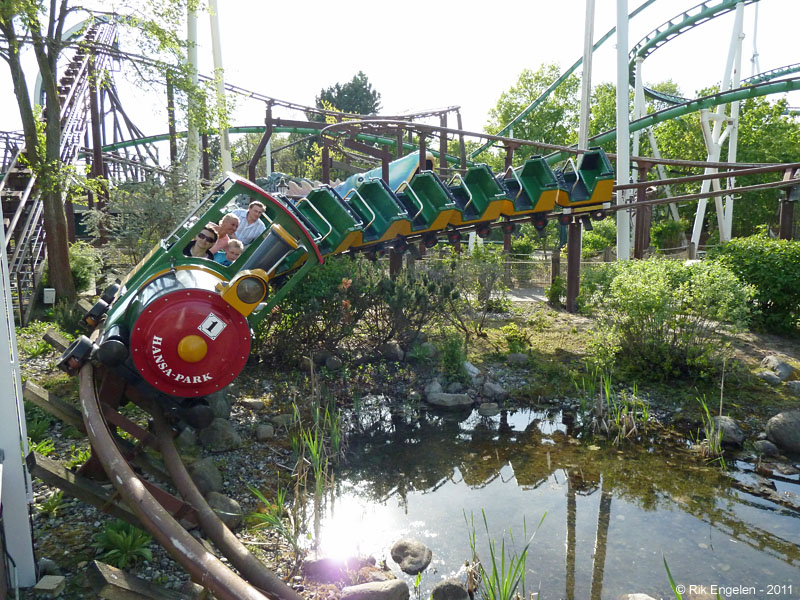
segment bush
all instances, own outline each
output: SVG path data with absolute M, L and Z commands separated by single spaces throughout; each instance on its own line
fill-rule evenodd
M 598 366 L 607 367 L 610 360 L 623 359 L 642 375 L 664 379 L 679 376 L 705 377 L 715 373 L 723 349 L 717 339 L 725 323 L 735 328 L 747 325 L 752 289 L 743 283 L 729 270 L 718 263 L 708 262 L 689 264 L 673 260 L 653 258 L 649 260 L 618 262 L 608 268 L 613 277 L 594 276 L 594 292 L 585 299 L 587 307 L 599 309 L 601 325 L 593 344 L 594 359 Z
M 102 256 L 100 250 L 85 242 L 77 241 L 69 246 L 69 257 L 70 269 L 77 293 L 88 291 L 90 285 L 101 272 L 103 265 Z M 43 287 L 49 287 L 49 265 L 46 264 L 42 281 Z
M 566 278 L 559 276 L 557 276 L 552 279 L 551 285 L 546 288 L 545 293 L 549 305 L 557 308 L 563 306 L 563 299 L 566 294 Z
M 602 252 L 607 248 L 616 246 L 616 223 L 614 219 L 610 218 L 593 222 L 593 230 L 584 232 L 582 238 L 582 249 L 581 253 L 584 258 L 592 256 Z
M 800 241 L 773 240 L 761 235 L 744 238 L 736 238 L 721 246 L 709 249 L 709 259 L 727 267 L 743 281 L 753 286 L 755 291 L 754 298 L 757 309 L 753 318 L 754 326 L 764 330 L 779 333 L 785 333 L 792 330 L 796 331 L 800 325 Z
M 682 245 L 683 241 L 683 236 L 688 226 L 687 221 L 676 221 L 671 218 L 652 223 L 650 232 L 653 245 L 660 249 L 667 249 L 676 248 Z
M 467 379 L 467 375 L 464 364 L 467 358 L 465 338 L 459 332 L 452 330 L 447 330 L 444 334 L 436 343 L 437 348 L 439 351 L 439 361 L 442 370 L 449 378 L 462 381 Z

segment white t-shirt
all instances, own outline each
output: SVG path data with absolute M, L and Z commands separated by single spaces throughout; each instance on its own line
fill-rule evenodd
M 238 239 L 246 246 L 252 242 L 257 237 L 266 229 L 266 225 L 259 219 L 252 224 L 248 222 L 246 216 L 249 209 L 238 209 L 233 211 L 233 214 L 239 217 L 239 225 L 236 231 L 233 235 L 234 238 Z

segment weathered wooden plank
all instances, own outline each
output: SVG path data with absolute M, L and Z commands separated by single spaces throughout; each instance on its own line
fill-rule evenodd
M 53 329 L 48 329 L 43 336 L 44 341 L 48 342 L 52 347 L 58 351 L 63 352 L 69 347 L 70 343 L 68 339 Z
M 84 423 L 80 411 L 76 408 L 61 400 L 54 396 L 51 396 L 48 391 L 29 380 L 23 384 L 23 397 L 40 408 L 78 430 L 85 433 Z
M 96 507 L 103 512 L 124 520 L 137 527 L 141 527 L 139 520 L 114 492 L 107 490 L 97 483 L 80 476 L 66 469 L 59 463 L 32 451 L 26 458 L 27 467 L 31 473 L 49 485 L 59 488 L 68 494 Z
M 190 597 L 175 591 L 166 589 L 151 582 L 129 574 L 112 566 L 94 560 L 87 571 L 89 581 L 99 598 L 107 600 L 190 600 Z

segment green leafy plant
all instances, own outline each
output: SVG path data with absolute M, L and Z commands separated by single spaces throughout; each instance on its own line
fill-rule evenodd
M 484 510 L 482 510 L 483 523 L 489 543 L 489 560 L 485 561 L 478 558 L 476 533 L 473 516 L 468 520 L 465 512 L 464 516 L 468 529 L 469 544 L 473 555 L 473 565 L 477 565 L 477 569 L 480 575 L 480 583 L 483 587 L 485 598 L 489 600 L 513 600 L 518 597 L 525 598 L 525 574 L 528 551 L 538 530 L 546 517 L 545 513 L 530 538 L 527 537 L 527 525 L 523 521 L 523 536 L 527 540 L 521 549 L 517 552 L 513 550 L 514 540 L 513 532 L 509 529 L 510 544 L 507 550 L 505 536 L 501 540 L 499 550 L 495 540 L 491 538 L 487 518 Z
M 525 330 L 520 328 L 516 323 L 510 323 L 500 328 L 503 335 L 510 353 L 524 353 L 530 348 L 531 344 L 530 336 Z
M 92 283 L 102 270 L 103 264 L 102 254 L 99 249 L 83 241 L 77 241 L 69 246 L 69 258 L 70 268 L 77 292 L 87 291 Z M 43 286 L 49 287 L 49 269 L 45 268 L 43 279 Z
M 121 569 L 137 563 L 142 560 L 152 561 L 152 553 L 149 547 L 152 541 L 151 536 L 144 531 L 126 522 L 119 520 L 115 520 L 107 523 L 101 532 L 96 535 L 94 545 L 100 555 L 99 559 Z
M 464 364 L 467 358 L 465 341 L 463 337 L 459 332 L 452 330 L 446 330 L 442 336 L 436 343 L 438 351 L 440 365 L 444 373 L 449 377 L 456 380 L 465 380 L 467 376 Z
M 263 505 L 263 509 L 248 514 L 246 520 L 250 527 L 254 529 L 268 528 L 274 530 L 291 545 L 297 556 L 302 550 L 299 542 L 300 536 L 300 529 L 292 519 L 286 505 L 286 497 L 287 493 L 285 488 L 278 487 L 274 502 L 269 501 L 261 491 L 252 486 L 248 485 L 249 490 Z
M 50 428 L 52 424 L 52 419 L 43 415 L 32 414 L 29 418 L 26 419 L 26 428 L 28 437 L 36 443 L 43 441 L 45 437 L 49 434 Z
M 406 359 L 419 363 L 424 363 L 432 359 L 432 353 L 430 348 L 431 347 L 423 344 L 415 343 L 411 347 L 406 354 Z
M 566 278 L 559 276 L 557 276 L 552 279 L 551 285 L 546 288 L 545 293 L 546 298 L 549 305 L 555 307 L 559 307 L 563 306 L 563 300 L 566 295 Z
M 56 490 L 37 506 L 38 510 L 43 514 L 50 518 L 55 517 L 63 502 L 63 490 Z
M 43 456 L 47 456 L 51 454 L 55 450 L 55 446 L 53 440 L 48 438 L 38 441 L 34 441 L 30 438 L 28 438 L 29 445 L 29 450 L 33 451 Z
M 71 469 L 83 465 L 91 456 L 91 447 L 79 448 L 72 444 L 70 450 L 70 455 L 66 462 L 67 469 Z

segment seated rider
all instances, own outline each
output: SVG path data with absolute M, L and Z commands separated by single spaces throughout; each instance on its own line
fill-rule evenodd
M 266 225 L 262 222 L 260 218 L 265 212 L 265 205 L 259 201 L 254 201 L 249 204 L 248 210 L 240 209 L 232 211 L 232 214 L 239 217 L 239 224 L 233 237 L 242 241 L 245 246 L 249 245 L 254 240 L 266 229 Z
M 237 230 L 240 220 L 236 215 L 231 212 L 224 215 L 221 220 L 217 230 L 218 240 L 210 250 L 213 255 L 226 248 L 229 241 Z
M 225 266 L 231 265 L 235 260 L 239 258 L 244 250 L 244 246 L 240 240 L 236 239 L 231 239 L 228 244 L 226 249 L 218 251 L 214 256 L 215 261 Z
M 218 238 L 216 231 L 217 225 L 209 221 L 183 249 L 183 254 L 188 257 L 192 257 L 203 258 L 213 260 L 215 256 L 209 251 Z

